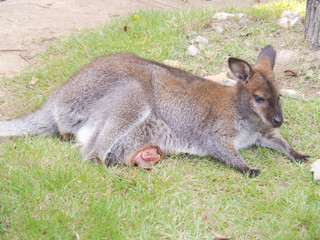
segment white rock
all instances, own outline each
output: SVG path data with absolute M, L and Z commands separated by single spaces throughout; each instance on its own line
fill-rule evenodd
M 220 20 L 220 21 L 223 20 L 228 20 L 234 18 L 240 19 L 238 20 L 244 19 L 248 16 L 247 15 L 243 13 L 235 14 L 228 13 L 222 12 L 218 12 L 214 14 L 213 19 Z
M 317 96 L 320 97 L 320 92 L 316 92 Z
M 222 85 L 231 86 L 235 86 L 237 82 L 236 80 L 231 79 L 227 77 L 227 71 L 214 75 L 208 76 L 203 77 L 205 78 L 205 79 L 222 84 Z
M 223 12 L 218 12 L 214 14 L 213 19 L 220 20 L 226 20 L 230 19 L 234 17 L 234 14 L 227 13 Z
M 217 25 L 216 26 L 214 25 L 211 27 L 213 31 L 214 30 L 216 33 L 220 34 L 224 34 L 225 33 L 225 29 L 221 26 Z
M 200 50 L 196 47 L 194 45 L 190 45 L 187 50 L 187 55 L 190 56 L 195 56 L 199 54 L 200 52 Z
M 197 36 L 196 38 L 190 41 L 192 45 L 193 44 L 197 44 L 203 46 L 209 45 L 207 44 L 209 43 L 208 39 L 205 38 L 201 36 Z
M 235 86 L 237 82 L 238 81 L 228 78 L 226 79 L 225 79 L 220 82 L 222 85 L 231 86 Z
M 316 160 L 311 166 L 311 170 L 310 170 L 313 174 L 314 183 L 315 182 L 320 182 L 320 159 Z
M 302 22 L 302 18 L 300 14 L 298 12 L 290 11 L 284 11 L 281 15 L 280 19 L 278 20 L 278 24 L 280 28 L 288 28 L 293 26 Z
M 295 90 L 291 89 L 282 89 L 281 88 L 280 93 L 283 97 L 297 98 L 301 95 Z
M 179 62 L 175 60 L 174 60 L 167 59 L 163 61 L 164 64 L 174 67 L 180 67 L 181 66 L 180 62 Z

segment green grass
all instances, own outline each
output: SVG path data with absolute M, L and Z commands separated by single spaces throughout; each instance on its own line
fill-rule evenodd
M 249 179 L 215 160 L 181 154 L 167 158 L 150 171 L 125 166 L 97 167 L 82 163 L 79 147 L 72 143 L 62 141 L 54 137 L 30 137 L 12 140 L 0 140 L 0 239 L 211 239 L 221 236 L 236 236 L 235 239 L 320 239 L 320 187 L 313 183 L 309 163 L 293 163 L 276 151 L 264 148 L 251 148 L 240 151 L 249 166 L 263 170 L 258 178 Z M 111 23 L 99 28 L 71 35 L 49 47 L 39 58 L 39 62 L 34 70 L 28 70 L 23 74 L 12 79 L 3 79 L 1 86 L 14 94 L 13 98 L 2 99 L 12 109 L 10 117 L 15 117 L 29 112 L 43 103 L 51 91 L 65 81 L 73 73 L 98 56 L 121 51 L 126 51 L 161 62 L 165 59 L 179 60 L 186 70 L 194 72 L 202 68 L 213 74 L 224 70 L 229 55 L 242 58 L 252 63 L 263 46 L 271 43 L 275 48 L 304 49 L 303 27 L 287 30 L 278 29 L 275 18 L 261 17 L 262 6 L 243 9 L 232 9 L 236 12 L 245 11 L 249 14 L 247 25 L 241 26 L 236 22 L 226 25 L 227 31 L 225 35 L 204 31 L 210 22 L 215 10 L 165 13 L 161 12 L 139 12 L 139 20 L 133 14 L 124 18 L 117 18 Z M 282 133 L 298 151 L 311 155 L 311 162 L 320 156 L 320 132 L 320 100 L 313 93 L 305 99 L 282 99 L 286 121 L 281 129 Z M 210 43 L 198 57 L 190 58 L 185 53 L 192 30 L 209 39 Z M 307 89 L 311 86 L 319 86 L 319 71 L 308 72 L 311 65 L 305 63 L 295 67 L 304 80 L 299 83 L 298 89 Z M 26 88 L 33 76 L 40 80 L 30 88 Z M 269 35 L 277 32 L 281 34 L 281 39 Z M 282 4 L 275 9 L 280 12 Z M 266 12 L 270 5 L 265 5 Z

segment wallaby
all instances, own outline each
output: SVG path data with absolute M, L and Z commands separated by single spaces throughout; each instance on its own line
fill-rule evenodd
M 84 67 L 53 93 L 44 106 L 31 115 L 18 119 L 0 122 L 0 137 L 12 137 L 28 135 L 44 135 L 55 133 L 66 136 L 73 135 L 83 146 L 84 160 L 103 162 L 107 165 L 114 163 L 135 164 L 141 167 L 150 168 L 159 161 L 162 155 L 181 152 L 203 156 L 208 155 L 220 160 L 250 177 L 258 175 L 260 170 L 250 169 L 240 155 L 238 150 L 252 145 L 271 147 L 287 155 L 290 159 L 299 161 L 306 160 L 309 156 L 300 154 L 293 149 L 277 130 L 283 123 L 282 109 L 278 91 L 275 86 L 273 68 L 275 63 L 276 53 L 272 46 L 266 46 L 260 53 L 254 66 L 249 65 L 246 61 L 235 58 L 228 58 L 228 66 L 238 81 L 234 87 L 225 86 L 193 75 L 185 71 L 174 68 L 127 53 L 121 53 L 100 57 Z

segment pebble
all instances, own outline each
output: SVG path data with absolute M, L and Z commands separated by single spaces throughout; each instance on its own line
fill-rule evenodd
M 216 33 L 220 34 L 224 34 L 225 33 L 225 29 L 221 26 L 217 26 L 219 25 L 215 26 L 212 26 L 212 28 Z
M 316 160 L 311 166 L 311 170 L 310 170 L 313 174 L 313 178 L 314 182 L 319 183 L 320 181 L 320 159 Z
M 197 44 L 203 46 L 209 45 L 207 44 L 209 43 L 208 39 L 205 38 L 201 36 L 197 36 L 196 38 L 190 41 L 192 44 Z
M 300 97 L 300 93 L 299 95 L 298 91 L 291 89 L 282 89 L 281 88 L 280 93 L 283 97 L 296 98 Z
M 189 56 L 195 56 L 199 54 L 200 52 L 200 50 L 196 47 L 194 45 L 190 45 L 189 47 L 188 45 L 187 54 Z
M 301 23 L 302 21 L 302 16 L 297 12 L 293 11 L 289 11 L 285 10 L 281 15 L 280 19 L 278 21 L 278 26 L 281 28 L 287 29 L 288 28 Z
M 228 78 L 226 79 L 225 79 L 221 81 L 220 80 L 220 84 L 227 86 L 230 86 L 231 87 L 236 85 L 237 81 L 229 78 Z

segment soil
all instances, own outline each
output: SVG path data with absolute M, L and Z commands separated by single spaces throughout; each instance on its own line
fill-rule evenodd
M 31 64 L 35 54 L 42 50 L 49 44 L 58 39 L 66 33 L 76 29 L 90 28 L 105 23 L 108 19 L 143 9 L 155 9 L 167 11 L 175 10 L 180 8 L 185 9 L 210 7 L 214 7 L 220 9 L 228 5 L 248 5 L 253 4 L 258 0 L 244 0 L 240 1 L 234 0 L 120 0 L 116 1 L 112 0 L 62 0 L 58 1 L 50 0 L 0 0 L 0 77 L 5 76 L 9 77 L 19 73 L 22 69 Z

